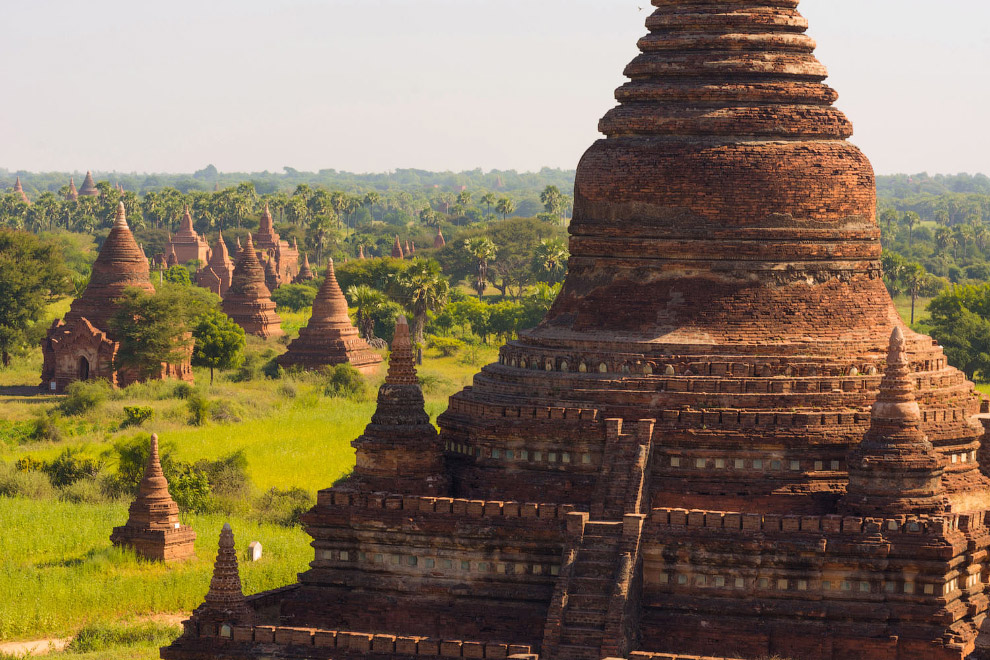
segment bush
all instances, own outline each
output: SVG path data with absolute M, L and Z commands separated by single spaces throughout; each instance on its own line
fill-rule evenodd
M 98 478 L 83 478 L 58 490 L 58 498 L 63 501 L 74 503 L 85 503 L 96 504 L 105 502 L 109 500 L 107 492 Z
M 250 481 L 247 473 L 248 462 L 243 450 L 239 450 L 214 461 L 200 460 L 193 466 L 195 470 L 203 474 L 207 479 L 210 490 L 219 495 L 233 497 L 244 496 L 250 488 Z
M 209 411 L 210 420 L 222 424 L 237 423 L 241 421 L 244 413 L 242 409 L 236 402 L 223 399 L 212 401 Z
M 185 382 L 177 382 L 168 397 L 171 398 L 183 400 L 188 399 L 196 390 L 192 384 Z
M 45 474 L 53 487 L 58 488 L 69 486 L 80 480 L 97 478 L 102 469 L 102 463 L 81 456 L 81 451 L 77 449 L 66 448 L 55 460 L 40 462 L 29 458 L 18 460 L 18 469 L 27 472 L 41 472 Z
M 42 413 L 32 421 L 31 425 L 30 438 L 35 441 L 44 442 L 44 441 L 56 443 L 63 441 L 63 432 L 60 424 L 61 418 L 57 411 L 53 410 L 46 413 Z
M 428 346 L 436 350 L 444 357 L 452 357 L 461 351 L 464 347 L 465 343 L 457 338 L 431 335 L 426 338 Z
M 451 381 L 447 378 L 437 373 L 429 372 L 421 372 L 418 376 L 419 383 L 424 392 L 429 393 L 433 393 L 438 391 L 444 387 L 450 385 Z
M 325 377 L 324 396 L 339 398 L 347 398 L 357 401 L 366 400 L 368 396 L 368 386 L 362 375 L 350 363 L 346 363 L 324 368 Z
M 24 471 L 9 463 L 0 462 L 0 496 L 13 497 L 21 497 L 33 499 L 50 499 L 55 491 L 46 475 L 38 471 Z
M 190 395 L 187 401 L 187 408 L 191 416 L 190 423 L 197 426 L 204 426 L 208 420 L 213 403 L 201 393 L 197 391 Z
M 169 491 L 181 510 L 199 513 L 210 513 L 213 509 L 210 485 L 206 474 L 187 464 L 181 464 L 171 470 L 171 474 L 166 476 L 169 482 Z
M 151 407 L 141 406 L 124 406 L 125 419 L 120 428 L 126 428 L 132 426 L 140 426 L 145 422 L 149 420 L 153 417 L 154 411 Z
M 282 489 L 272 488 L 257 499 L 256 508 L 262 520 L 285 526 L 291 526 L 299 524 L 300 517 L 316 503 L 308 492 L 300 488 Z
M 78 632 L 66 649 L 73 653 L 103 653 L 117 647 L 123 647 L 140 645 L 159 646 L 167 646 L 181 634 L 181 628 L 175 625 L 147 622 L 132 625 L 116 623 L 101 623 L 88 624 Z
M 287 309 L 296 312 L 301 311 L 312 306 L 318 290 L 310 286 L 301 284 L 288 284 L 280 287 L 270 294 L 272 299 L 276 304 L 276 310 Z
M 297 397 L 298 393 L 296 386 L 292 383 L 288 382 L 282 382 L 275 391 L 280 397 L 288 399 L 293 399 Z
M 108 399 L 110 392 L 110 385 L 105 381 L 79 381 L 71 383 L 66 389 L 66 396 L 60 406 L 63 413 L 70 416 L 80 415 L 95 408 Z
M 230 379 L 235 382 L 244 382 L 261 379 L 263 377 L 275 378 L 277 375 L 278 366 L 274 359 L 275 357 L 275 351 L 270 348 L 260 353 L 254 352 L 245 352 L 243 360 Z

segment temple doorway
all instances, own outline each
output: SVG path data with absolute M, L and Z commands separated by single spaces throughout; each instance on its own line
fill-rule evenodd
M 88 361 L 86 357 L 82 356 L 79 359 L 78 372 L 78 376 L 79 380 L 85 381 L 89 379 L 90 370 L 90 366 Z

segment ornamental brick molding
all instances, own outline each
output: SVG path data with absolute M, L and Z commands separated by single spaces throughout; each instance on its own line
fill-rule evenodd
M 252 237 L 249 233 L 246 242 L 239 251 L 231 285 L 224 297 L 222 310 L 248 333 L 264 338 L 279 337 L 285 333 L 281 328 L 281 319 L 275 311 L 275 304 L 265 283 L 265 272 L 258 259 Z
M 543 660 L 703 657 L 784 657 L 805 660 L 959 660 L 990 657 L 986 585 L 990 483 L 980 470 L 980 397 L 934 341 L 903 326 L 882 283 L 873 167 L 848 140 L 853 126 L 837 108 L 795 0 L 653 0 L 655 10 L 613 108 L 599 123 L 605 137 L 591 146 L 577 167 L 568 274 L 556 303 L 539 326 L 507 344 L 439 416 L 442 471 L 434 476 L 435 449 L 391 430 L 404 420 L 423 419 L 416 405 L 396 413 L 381 396 L 374 423 L 355 442 L 359 463 L 352 477 L 323 492 L 302 522 L 313 539 L 314 559 L 296 586 L 265 599 L 272 642 L 258 626 L 222 656 L 322 658 L 315 633 L 282 632 L 282 640 L 303 640 L 291 650 L 279 645 L 275 628 L 358 631 L 366 637 L 339 657 L 405 657 L 386 640 L 375 654 L 377 636 L 518 644 Z M 216 646 L 205 642 L 168 649 L 169 658 L 193 660 Z M 444 657 L 468 657 L 463 643 Z M 404 256 L 397 236 L 393 256 Z
M 140 555 L 147 559 L 169 562 L 186 559 L 195 555 L 194 542 L 197 534 L 189 527 L 181 524 L 178 516 L 179 510 L 168 489 L 168 483 L 162 471 L 159 454 L 158 435 L 152 434 L 150 444 L 149 461 L 135 501 L 130 505 L 127 523 L 123 526 L 114 528 L 110 538 L 114 545 L 131 547 Z
M 347 302 L 336 278 L 333 261 L 329 260 L 324 282 L 313 303 L 312 315 L 306 327 L 300 330 L 299 337 L 290 344 L 286 353 L 276 359 L 282 367 L 299 366 L 306 369 L 316 369 L 325 366 L 349 363 L 363 373 L 369 374 L 375 372 L 382 359 L 360 336 L 349 317 Z
M 115 222 L 94 263 L 88 285 L 82 295 L 73 301 L 65 318 L 54 321 L 42 343 L 43 364 L 40 388 L 46 391 L 61 392 L 73 381 L 103 379 L 113 385 L 125 386 L 139 380 L 135 373 L 115 370 L 113 362 L 119 346 L 110 329 L 110 320 L 117 310 L 116 302 L 128 288 L 134 287 L 150 293 L 155 291 L 149 280 L 150 269 L 147 258 L 136 242 L 127 224 L 124 205 L 120 202 Z M 160 371 L 151 378 L 174 379 L 192 382 L 193 378 L 191 363 L 192 345 L 178 364 L 163 364 Z

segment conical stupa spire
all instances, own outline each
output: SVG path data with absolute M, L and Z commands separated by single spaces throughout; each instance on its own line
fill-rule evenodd
M 159 452 L 158 436 L 154 434 L 150 438 L 149 456 L 144 475 L 139 485 L 138 494 L 129 509 L 129 516 L 126 525 L 114 529 L 111 539 L 114 544 L 131 546 L 140 554 L 150 559 L 169 560 L 185 558 L 194 554 L 195 533 L 190 529 L 181 525 L 178 516 L 178 507 L 168 491 L 168 483 L 163 473 Z
M 270 206 L 268 202 L 266 202 L 259 226 L 259 233 L 267 234 L 273 232 L 273 219 L 270 210 Z
M 410 243 L 408 239 L 407 239 L 405 243 L 404 253 L 407 257 L 411 255 L 413 251 L 412 251 Z
M 415 356 L 410 336 L 410 330 L 405 315 L 400 315 L 397 320 L 392 344 L 386 383 L 393 385 L 419 385 L 415 367 Z
M 336 278 L 333 258 L 329 259 L 325 275 L 325 279 L 314 301 L 312 311 L 312 319 L 322 322 L 342 325 L 348 328 L 352 326 L 348 312 L 348 304 Z
M 394 258 L 400 259 L 404 258 L 403 250 L 398 236 L 396 235 L 394 244 L 392 249 L 391 256 Z
M 434 249 L 440 249 L 445 247 L 445 239 L 442 233 L 440 226 L 438 224 L 436 234 L 434 240 Z
M 244 246 L 239 249 L 230 287 L 225 293 L 222 310 L 247 332 L 265 338 L 283 335 L 280 318 L 275 311 L 275 304 L 271 299 L 270 291 L 266 285 L 265 269 L 258 258 L 252 235 L 248 232 Z
M 907 354 L 904 334 L 900 327 L 895 327 L 891 336 L 887 361 L 887 369 L 880 386 L 880 391 L 871 413 L 871 425 L 862 442 L 850 457 L 848 490 L 843 503 L 845 510 L 859 515 L 910 514 L 936 513 L 944 510 L 941 476 L 944 471 L 941 460 L 921 428 L 922 415 L 914 394 L 915 386 Z
M 358 259 L 362 260 L 366 259 L 365 258 L 364 248 L 363 245 L 359 245 L 359 252 Z
M 246 601 L 242 588 L 233 533 L 229 523 L 225 523 L 220 533 L 218 551 L 208 593 L 204 598 L 204 603 L 193 612 L 193 620 L 203 623 L 238 625 L 249 624 L 253 618 L 253 614 Z
M 189 205 L 185 205 L 184 212 L 181 222 L 180 227 L 180 232 L 188 233 L 192 233 L 194 232 L 192 219 Z
M 70 177 L 70 182 L 69 189 L 66 195 L 66 201 L 78 201 L 79 194 L 74 183 L 74 178 Z
M 23 202 L 29 204 L 31 203 L 29 199 L 23 189 L 19 175 L 16 179 L 15 185 L 13 191 L 13 193 L 19 196 Z
M 89 196 L 96 197 L 100 196 L 100 192 L 95 183 L 90 171 L 87 171 L 84 181 L 78 192 L 80 196 Z
M 115 228 L 125 229 L 129 229 L 126 219 L 126 209 L 123 201 L 119 202 L 114 225 Z

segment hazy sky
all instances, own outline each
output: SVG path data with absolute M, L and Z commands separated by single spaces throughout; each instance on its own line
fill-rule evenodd
M 572 167 L 597 135 L 597 120 L 609 109 L 650 9 L 649 0 L 158 0 L 0 0 L 0 90 L 0 168 L 37 170 L 193 171 L 211 163 L 226 171 L 334 168 L 362 172 L 408 167 L 435 169 Z M 800 5 L 819 44 L 818 54 L 841 96 L 839 105 L 855 123 L 856 137 L 880 173 L 990 171 L 990 2 L 978 0 L 806 0 Z

